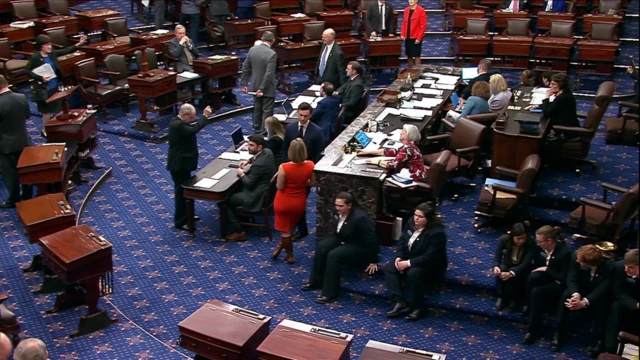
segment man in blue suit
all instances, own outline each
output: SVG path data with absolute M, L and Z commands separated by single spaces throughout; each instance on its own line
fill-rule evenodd
M 334 85 L 329 82 L 323 82 L 322 87 L 321 96 L 324 97 L 317 105 L 317 106 L 311 117 L 311 121 L 319 126 L 323 131 L 324 137 L 326 141 L 330 140 L 334 129 L 336 119 L 340 111 L 340 106 L 341 98 L 337 95 L 332 95 L 334 91 Z
M 325 140 L 322 129 L 317 125 L 310 121 L 313 110 L 309 103 L 303 102 L 298 106 L 298 122 L 287 125 L 283 145 L 283 163 L 289 161 L 288 154 L 288 150 L 292 141 L 297 138 L 302 138 L 307 149 L 307 159 L 317 164 L 325 147 Z M 298 222 L 298 232 L 294 233 L 293 240 L 298 240 L 308 235 L 308 229 L 306 221 L 306 211 Z

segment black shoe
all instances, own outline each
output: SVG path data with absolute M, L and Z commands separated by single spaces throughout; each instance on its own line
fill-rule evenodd
M 185 225 L 180 226 L 176 226 L 176 229 L 187 231 L 189 231 L 190 230 L 188 226 L 188 225 L 185 224 Z
M 194 222 L 200 221 L 202 219 L 198 216 L 194 216 Z
M 0 204 L 0 208 L 6 209 L 11 208 L 16 208 L 15 203 L 14 203 L 10 201 L 5 201 L 4 203 Z
M 399 302 L 397 303 L 396 303 L 392 310 L 386 313 L 386 317 L 392 318 L 397 317 L 411 311 L 410 307 L 408 307 L 406 303 Z
M 300 288 L 304 291 L 309 291 L 314 290 L 319 288 L 315 286 L 310 283 L 306 283 Z
M 45 130 L 41 130 L 41 134 L 40 132 L 41 137 L 46 138 L 47 138 L 47 134 L 43 131 Z
M 328 304 L 337 301 L 338 297 L 329 298 L 329 297 L 320 295 L 317 299 L 316 297 L 315 301 L 316 303 L 323 304 Z
M 308 236 L 308 232 L 300 233 L 302 232 L 295 232 L 292 237 L 292 240 L 295 241 L 299 240 L 307 236 Z
M 524 345 L 531 345 L 535 343 L 538 337 L 539 336 L 537 336 L 530 332 L 528 332 L 525 336 L 522 342 L 523 342 Z
M 417 310 L 413 310 L 409 315 L 408 314 L 405 318 L 406 321 L 411 322 L 417 321 L 425 317 L 425 313 L 423 309 L 415 309 Z
M 559 333 L 556 333 L 554 336 L 550 346 L 551 351 L 556 352 L 560 352 L 563 344 L 562 343 L 561 337 Z
M 504 301 L 502 299 L 498 299 L 495 304 L 495 310 L 498 311 L 502 311 L 505 307 Z
M 598 341 L 594 346 L 589 348 L 588 351 L 590 357 L 595 358 L 599 356 L 600 354 L 604 352 L 604 345 L 602 341 Z

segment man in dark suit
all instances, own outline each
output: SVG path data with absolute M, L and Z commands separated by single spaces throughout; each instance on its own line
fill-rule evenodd
M 353 120 L 360 115 L 361 110 L 360 106 L 360 102 L 364 93 L 364 82 L 362 78 L 363 69 L 359 63 L 355 61 L 352 61 L 347 64 L 346 73 L 348 79 L 333 95 L 340 95 L 341 99 L 341 104 L 345 107 L 344 122 L 345 124 L 349 124 Z
M 464 102 L 471 96 L 471 91 L 474 84 L 479 81 L 484 81 L 489 83 L 491 76 L 500 72 L 492 69 L 492 65 L 491 60 L 487 59 L 481 59 L 478 65 L 478 75 L 474 78 L 470 80 L 467 85 L 462 92 L 460 102 L 457 108 L 461 108 L 464 106 Z
M 182 25 L 177 25 L 175 28 L 175 38 L 169 41 L 167 50 L 171 56 L 178 59 L 175 65 L 175 69 L 179 73 L 186 71 L 193 71 L 193 60 L 197 59 L 200 55 L 199 51 L 196 46 L 186 34 L 186 28 Z
M 316 165 L 319 160 L 326 144 L 322 129 L 317 125 L 310 121 L 313 109 L 310 104 L 303 102 L 298 106 L 298 122 L 287 125 L 283 145 L 283 155 L 282 153 L 283 162 L 289 162 L 288 152 L 291 142 L 297 138 L 302 138 L 307 149 L 307 160 L 313 161 Z M 298 231 L 292 236 L 293 240 L 298 240 L 308 235 L 308 229 L 306 221 L 306 211 L 302 216 L 298 224 Z
M 230 196 L 228 201 L 221 204 L 222 208 L 226 207 L 231 233 L 224 239 L 227 241 L 246 241 L 247 237 L 243 229 L 235 212 L 235 207 L 242 207 L 244 211 L 251 212 L 259 211 L 263 206 L 264 195 L 268 190 L 272 179 L 277 170 L 274 157 L 271 151 L 265 147 L 267 142 L 261 134 L 253 134 L 248 137 L 248 152 L 254 156 L 251 160 L 242 162 L 237 170 L 237 174 L 240 179 L 241 187 L 238 191 Z
M 556 319 L 557 324 L 556 333 L 551 344 L 551 350 L 556 352 L 560 351 L 566 338 L 567 332 L 566 328 L 569 314 L 583 310 L 590 312 L 595 318 L 594 332 L 597 337 L 597 344 L 588 351 L 593 352 L 598 352 L 603 349 L 602 337 L 605 326 L 611 299 L 610 295 L 612 285 L 614 265 L 612 261 L 604 257 L 601 251 L 594 244 L 581 246 L 572 257 L 572 261 L 567 282 L 567 287 L 562 296 L 557 310 Z
M 320 56 L 316 70 L 316 84 L 321 84 L 324 82 L 331 82 L 337 89 L 347 80 L 344 74 L 345 64 L 345 57 L 339 45 L 335 41 L 336 34 L 334 30 L 329 28 L 325 30 L 322 35 L 323 45 L 321 49 Z
M 340 96 L 332 95 L 334 91 L 334 86 L 329 82 L 324 82 L 322 86 L 321 96 L 324 98 L 320 101 L 319 101 L 316 108 L 311 117 L 311 121 L 319 126 L 323 130 L 324 140 L 327 141 L 331 140 L 335 124 L 336 119 L 341 109 L 340 101 L 341 102 Z
M 366 16 L 366 31 L 371 37 L 382 36 L 394 36 L 395 32 L 395 25 L 393 22 L 393 6 L 385 0 L 379 0 L 368 4 Z
M 612 354 L 616 354 L 618 345 L 617 335 L 621 331 L 637 329 L 637 324 L 640 323 L 640 282 L 638 278 L 640 274 L 640 270 L 639 249 L 631 249 L 625 254 L 624 259 L 615 264 L 614 273 L 614 283 L 613 287 L 614 299 L 609 317 L 607 323 L 604 348 L 605 352 Z
M 322 293 L 315 301 L 321 304 L 331 303 L 337 301 L 340 285 L 340 269 L 342 265 L 352 265 L 361 266 L 369 264 L 365 270 L 369 275 L 375 273 L 378 269 L 377 265 L 379 245 L 375 232 L 374 224 L 364 211 L 354 206 L 354 199 L 349 193 L 343 192 L 338 194 L 335 200 L 335 206 L 337 213 L 336 219 L 337 224 L 335 233 L 331 236 L 319 240 L 316 244 L 314 261 L 308 284 L 302 285 L 302 290 L 307 291 L 322 288 Z
M 211 115 L 212 111 L 210 107 L 204 108 L 203 116 L 194 123 L 197 114 L 195 108 L 190 104 L 183 104 L 180 109 L 177 117 L 173 118 L 169 126 L 168 138 L 169 146 L 167 169 L 171 172 L 171 176 L 174 182 L 175 205 L 174 222 L 174 226 L 179 229 L 188 231 L 187 223 L 186 202 L 182 185 L 186 181 L 191 178 L 191 172 L 197 169 L 198 165 L 198 153 L 197 138 L 196 134 L 209 123 L 208 117 Z
M 261 43 L 252 47 L 249 51 L 243 64 L 242 69 L 241 81 L 243 93 L 255 92 L 254 102 L 253 129 L 255 133 L 260 133 L 264 132 L 264 120 L 268 117 L 273 115 L 273 111 L 276 92 L 276 75 L 277 55 L 271 48 L 275 40 L 274 34 L 269 31 L 265 31 L 262 36 Z M 249 78 L 251 78 L 251 82 L 249 85 Z
M 33 190 L 31 185 L 22 185 L 22 195 L 21 197 L 17 168 L 18 160 L 22 151 L 25 147 L 30 145 L 30 140 L 26 128 L 26 121 L 31 115 L 28 102 L 25 95 L 12 92 L 8 87 L 8 83 L 4 76 L 0 75 L 0 166 L 9 195 L 9 198 L 0 205 L 0 208 L 15 208 L 15 203 L 22 200 L 31 198 L 33 194 Z

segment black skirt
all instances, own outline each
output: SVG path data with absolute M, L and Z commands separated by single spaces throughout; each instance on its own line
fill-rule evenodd
M 407 57 L 421 57 L 422 42 L 416 44 L 416 39 L 406 39 L 405 42 L 405 53 Z
M 46 99 L 43 101 L 36 101 L 37 107 L 39 112 L 43 114 L 52 113 L 56 114 L 62 110 L 62 101 L 60 100 L 54 101 L 48 104 L 47 105 Z M 47 98 L 51 96 L 57 92 L 56 88 L 52 89 L 48 89 L 47 94 Z

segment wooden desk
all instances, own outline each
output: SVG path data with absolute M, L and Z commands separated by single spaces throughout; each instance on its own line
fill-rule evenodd
M 533 37 L 527 36 L 519 36 L 497 35 L 493 37 L 493 53 L 494 57 L 501 58 L 494 64 L 498 67 L 505 67 L 521 69 L 529 69 L 529 59 L 531 54 L 531 50 L 533 42 Z
M 353 28 L 353 22 L 354 12 L 347 10 L 333 10 L 331 11 L 323 11 L 317 13 L 317 20 L 325 22 L 325 28 L 332 28 L 336 33 L 338 37 L 343 37 L 345 38 L 350 37 L 350 34 Z M 326 7 L 326 1 L 325 4 Z
M 23 42 L 24 41 L 33 40 L 35 37 L 35 27 L 30 27 L 23 29 L 12 27 L 8 24 L 0 25 L 0 37 L 8 39 L 9 43 Z
M 494 20 L 494 27 L 497 31 L 501 31 L 507 27 L 508 21 L 510 19 L 528 19 L 528 12 L 526 11 L 513 12 L 505 11 L 498 9 L 493 12 Z
M 224 24 L 225 31 L 229 39 L 229 46 L 232 48 L 244 48 L 253 46 L 255 39 L 254 33 L 256 28 L 267 25 L 267 21 L 255 18 L 253 19 L 242 19 L 227 21 Z
M 622 21 L 623 17 L 619 15 L 597 14 L 585 14 L 583 18 L 583 33 L 585 34 L 591 32 L 592 25 L 594 22 L 605 23 L 611 23 L 616 25 L 615 35 L 617 39 L 619 32 L 620 24 Z
M 278 10 L 285 10 L 284 12 L 288 12 L 286 11 L 291 10 L 297 9 L 298 12 L 300 9 L 300 4 L 298 0 L 271 0 L 270 3 L 271 10 L 277 12 L 282 12 Z
M 213 59 L 209 58 L 193 60 L 194 72 L 205 76 L 210 80 L 217 80 L 216 86 L 210 86 L 208 81 L 203 81 L 203 91 L 208 94 L 211 94 L 210 104 L 215 111 L 221 108 L 221 96 L 223 92 L 230 90 L 236 87 L 240 61 L 237 56 L 225 56 L 224 59 Z
M 358 39 L 349 37 L 351 38 L 340 38 L 336 39 L 336 42 L 341 48 L 347 61 L 352 60 L 356 60 L 361 55 L 362 51 L 362 42 Z
M 74 75 L 74 67 L 76 63 L 82 60 L 86 59 L 90 57 L 87 53 L 80 51 L 75 52 L 57 57 L 59 63 L 61 68 L 61 71 L 65 78 L 72 78 Z
M 534 41 L 534 58 L 541 60 L 548 60 L 545 62 L 550 63 L 550 66 L 546 65 L 536 65 L 536 69 L 568 72 L 569 62 L 573 48 L 573 44 L 577 41 L 573 38 L 540 37 L 536 37 Z
M 575 14 L 569 13 L 540 12 L 538 12 L 537 17 L 537 25 L 538 33 L 543 33 L 549 30 L 551 26 L 551 21 L 573 21 L 575 18 Z
M 578 53 L 578 59 L 579 65 L 577 70 L 581 73 L 594 73 L 604 75 L 611 75 L 613 74 L 615 58 L 620 45 L 619 41 L 580 40 L 579 40 L 577 43 Z
M 312 72 L 316 70 L 321 47 L 320 42 L 298 42 L 278 45 L 273 48 L 277 55 L 279 76 L 278 81 L 284 93 L 292 93 L 289 84 L 285 78 L 286 74 L 305 72 Z
M 88 55 L 88 57 L 94 57 L 97 64 L 103 64 L 106 57 L 111 54 L 125 55 L 131 47 L 131 43 L 122 41 L 112 40 L 104 41 L 92 44 L 82 46 L 80 49 Z
M 141 77 L 137 75 L 128 77 L 129 93 L 138 97 L 139 109 L 141 116 L 140 121 L 147 122 L 147 111 L 149 110 L 146 103 L 147 99 L 153 99 L 177 90 L 177 73 L 171 71 L 158 69 L 151 71 L 155 76 L 147 77 Z M 155 111 L 159 111 L 160 109 L 153 108 Z
M 64 26 L 65 28 L 66 34 L 71 35 L 77 34 L 79 32 L 78 19 L 73 16 L 60 16 L 56 15 L 56 16 L 45 17 L 36 19 L 34 19 L 35 26 L 35 30 L 37 34 L 43 33 L 45 29 Z
M 76 157 L 78 161 L 84 161 L 96 166 L 91 154 L 98 146 L 96 135 L 97 133 L 97 114 L 96 110 L 80 109 L 74 109 L 70 111 L 70 118 L 65 120 L 58 120 L 62 112 L 48 120 L 44 125 L 47 135 L 48 142 L 73 142 L 77 143 L 76 152 Z
M 283 320 L 263 342 L 258 348 L 259 358 L 266 360 L 294 359 L 301 360 L 346 360 L 350 358 L 350 346 L 353 339 L 353 335 L 339 332 L 289 320 Z
M 104 24 L 104 20 L 108 18 L 116 17 L 120 16 L 119 12 L 113 10 L 107 9 L 99 9 L 93 10 L 80 12 L 76 12 L 75 15 L 78 20 L 78 23 L 81 30 L 87 32 L 102 30 L 105 28 Z
M 477 35 L 455 35 L 453 43 L 454 51 L 456 58 L 456 63 L 468 63 L 464 58 L 471 57 L 471 64 L 477 64 L 482 58 L 487 57 L 490 53 L 491 38 L 489 36 Z
M 467 23 L 467 19 L 475 19 L 484 18 L 486 13 L 484 10 L 476 10 L 456 9 L 449 11 L 450 17 L 452 17 L 451 25 L 452 25 L 454 31 L 458 31 L 466 28 Z
M 303 41 L 302 35 L 304 32 L 304 24 L 312 20 L 307 16 L 297 18 L 290 16 L 276 16 L 271 18 L 271 23 L 278 26 L 278 35 L 281 37 L 292 37 L 293 41 Z
M 213 359 L 257 359 L 257 348 L 269 334 L 270 323 L 271 317 L 259 314 L 250 310 L 244 309 L 216 300 L 211 300 L 178 324 L 180 335 L 178 344 L 184 348 L 206 358 Z
M 368 68 L 373 69 L 388 69 L 386 68 L 397 69 L 400 67 L 400 57 L 404 41 L 395 36 L 393 37 L 388 36 L 375 39 L 368 37 L 363 38 L 364 52 L 368 61 Z
M 73 145 L 43 144 L 44 145 L 26 147 L 19 158 L 17 167 L 20 184 L 31 184 L 36 186 L 38 195 L 42 195 L 54 192 L 59 192 L 66 193 L 69 178 L 71 174 L 77 166 L 78 162 L 73 156 L 77 147 Z
M 384 343 L 372 340 L 369 340 L 359 358 L 361 360 L 400 360 L 404 359 L 411 360 L 425 359 L 436 360 L 446 360 L 447 355 L 422 350 L 418 350 Z
M 165 44 L 166 43 L 172 40 L 175 36 L 174 32 L 169 32 L 164 34 L 160 34 L 145 33 L 136 35 L 130 37 L 131 45 L 133 47 L 141 47 L 141 46 L 155 49 L 156 52 L 163 52 Z

